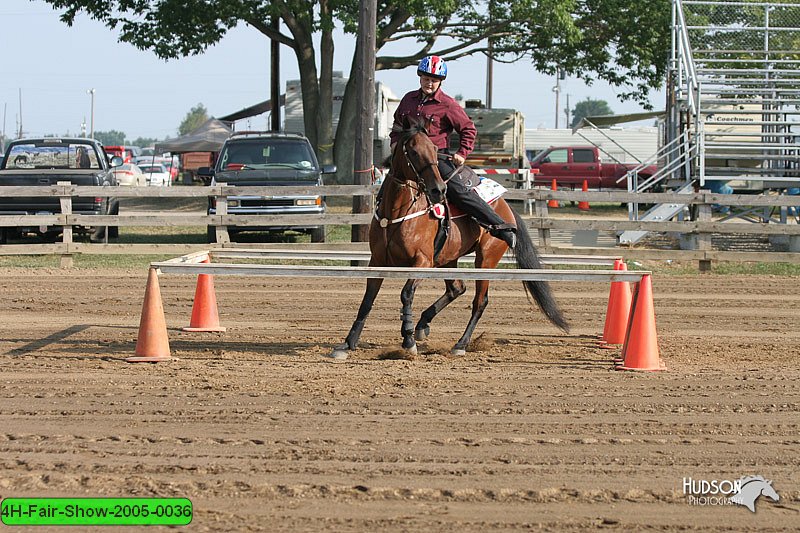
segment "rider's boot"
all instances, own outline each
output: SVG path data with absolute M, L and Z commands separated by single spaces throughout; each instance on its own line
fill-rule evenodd
M 506 242 L 509 247 L 513 250 L 516 246 L 516 227 L 508 227 L 500 229 L 495 228 L 489 230 L 491 235 L 497 238 Z
M 516 227 L 502 219 L 487 202 L 482 199 L 474 190 L 465 186 L 457 180 L 452 180 L 448 183 L 447 194 L 447 199 L 472 217 L 482 226 L 488 229 L 491 235 L 506 242 L 511 249 L 515 248 L 516 242 Z

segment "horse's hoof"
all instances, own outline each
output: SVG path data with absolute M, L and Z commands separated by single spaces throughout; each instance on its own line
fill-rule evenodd
M 415 344 L 408 348 L 406 348 L 406 350 L 410 355 L 412 355 L 416 356 L 418 353 L 417 345 Z
M 327 354 L 324 356 L 334 360 L 341 361 L 347 360 L 348 356 L 348 345 L 340 345 L 335 347 L 330 354 Z
M 466 355 L 466 351 L 465 349 L 457 348 L 454 347 L 450 352 L 452 356 L 462 357 Z
M 430 333 L 430 329 L 431 328 L 428 327 L 424 328 L 415 330 L 415 334 L 414 336 L 416 341 L 422 341 L 426 340 Z

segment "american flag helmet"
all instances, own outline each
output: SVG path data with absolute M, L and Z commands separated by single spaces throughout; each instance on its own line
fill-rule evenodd
M 443 81 L 447 76 L 447 66 L 444 60 L 438 56 L 427 56 L 420 61 L 417 71 L 418 75 L 423 75 L 438 79 Z

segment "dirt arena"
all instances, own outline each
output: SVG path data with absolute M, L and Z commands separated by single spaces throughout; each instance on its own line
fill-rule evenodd
M 613 353 L 596 347 L 592 335 L 602 330 L 609 286 L 584 283 L 554 283 L 555 293 L 574 329 L 569 335 L 559 333 L 530 308 L 518 283 L 495 283 L 473 352 L 458 360 L 446 355 L 467 322 L 471 291 L 433 323 L 431 340 L 412 361 L 393 357 L 399 342 L 399 282 L 387 281 L 362 338 L 363 347 L 347 362 L 335 363 L 320 357 L 345 336 L 362 295 L 363 281 L 218 277 L 215 281 L 224 334 L 181 333 L 190 315 L 196 279 L 185 275 L 163 275 L 160 280 L 174 361 L 155 365 L 124 363 L 134 350 L 146 278 L 145 269 L 24 270 L 0 268 L 3 307 L 0 314 L 0 497 L 44 496 L 117 497 L 150 496 L 191 498 L 195 509 L 190 531 L 395 531 L 622 530 L 795 531 L 800 523 L 800 329 L 800 284 L 797 279 L 767 276 L 655 276 L 654 291 L 659 343 L 667 373 L 626 373 L 610 371 Z M 759 498 L 754 514 L 744 507 L 689 505 L 682 480 L 732 480 L 759 474 L 772 481 L 781 501 Z M 416 295 L 417 312 L 439 295 L 441 284 L 428 281 Z

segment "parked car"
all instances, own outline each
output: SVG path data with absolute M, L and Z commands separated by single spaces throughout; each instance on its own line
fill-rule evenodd
M 140 168 L 136 165 L 129 163 L 120 166 L 113 169 L 114 174 L 119 185 L 122 186 L 144 186 L 147 184 L 145 175 L 142 172 Z
M 137 165 L 146 178 L 147 185 L 152 186 L 172 186 L 172 181 L 169 172 L 162 163 L 144 163 L 143 164 Z
M 224 143 L 214 169 L 206 167 L 197 169 L 199 177 L 210 180 L 212 185 L 219 183 L 244 187 L 251 186 L 293 187 L 302 186 L 311 188 L 323 185 L 322 176 L 336 172 L 335 165 L 320 166 L 308 138 L 298 134 L 267 132 L 243 132 L 234 134 Z M 321 215 L 327 212 L 323 196 L 310 192 L 303 195 L 278 195 L 267 197 L 246 195 L 228 197 L 227 212 L 231 215 Z M 248 230 L 282 232 L 287 230 L 302 231 L 310 234 L 312 242 L 325 242 L 325 227 L 311 223 L 303 226 L 286 225 L 259 227 L 227 225 L 228 233 L 234 233 Z M 208 231 L 209 242 L 216 242 L 216 231 L 214 226 L 209 226 Z M 207 214 L 216 215 L 216 200 L 211 198 Z
M 132 162 L 141 168 L 146 165 L 157 164 L 163 165 L 170 176 L 173 183 L 178 180 L 179 170 L 179 164 L 178 156 L 158 156 L 150 155 L 146 156 L 142 155 L 134 158 Z
M 105 146 L 104 148 L 109 157 L 118 156 L 122 158 L 124 163 L 132 163 L 134 158 L 140 155 L 141 149 L 136 146 L 126 146 Z

